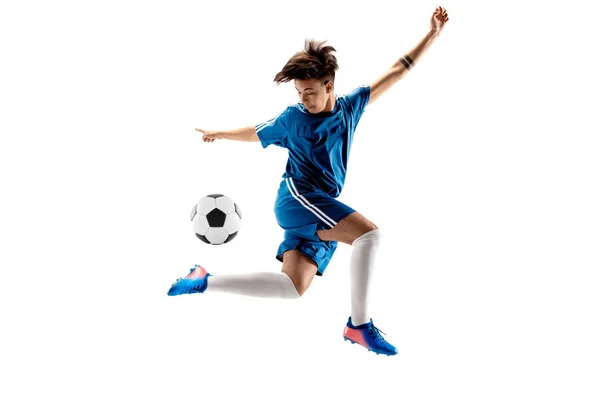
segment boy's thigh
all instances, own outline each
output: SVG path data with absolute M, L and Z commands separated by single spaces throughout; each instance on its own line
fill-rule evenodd
M 376 225 L 361 214 L 356 211 L 343 219 L 332 228 L 331 229 L 321 230 L 317 231 L 317 234 L 320 239 L 326 241 L 333 241 L 345 243 L 351 245 L 355 239 L 366 233 L 378 228 Z

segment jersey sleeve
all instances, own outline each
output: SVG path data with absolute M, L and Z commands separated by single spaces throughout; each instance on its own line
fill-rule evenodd
M 271 144 L 282 147 L 286 147 L 290 124 L 290 114 L 291 110 L 289 106 L 277 116 L 265 122 L 255 125 L 256 131 L 261 143 L 262 147 L 265 148 Z
M 356 125 L 360 119 L 365 110 L 370 98 L 370 85 L 362 85 L 353 90 L 346 95 L 346 97 L 350 105 L 351 110 L 353 119 Z

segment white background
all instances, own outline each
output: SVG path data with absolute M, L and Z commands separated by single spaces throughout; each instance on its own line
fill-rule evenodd
M 342 330 L 349 314 L 348 247 L 341 244 L 324 277 L 317 279 L 303 298 L 291 302 L 210 294 L 170 298 L 165 294 L 173 281 L 198 262 L 214 273 L 281 270 L 274 256 L 283 233 L 274 219 L 273 204 L 287 155 L 284 149 L 237 142 L 204 143 L 194 128 L 231 129 L 263 122 L 298 100 L 292 83 L 276 86 L 272 78 L 308 38 L 326 39 L 336 49 L 340 67 L 336 81 L 337 95 L 372 82 L 425 35 L 436 3 L 428 1 L 201 1 L 5 2 L 0 8 L 0 165 L 1 371 L 0 398 L 108 399 L 183 398 L 339 399 L 371 395 L 387 399 L 598 399 L 600 395 L 599 295 L 600 239 L 600 148 L 598 114 L 598 7 L 596 2 L 489 1 L 449 1 L 443 4 L 451 17 L 443 33 L 412 72 L 367 109 L 357 130 L 342 200 L 375 222 L 384 233 L 372 295 L 372 317 L 400 353 L 395 357 L 377 356 L 342 340 Z M 192 204 L 208 193 L 225 193 L 241 206 L 244 218 L 240 235 L 226 246 L 209 247 L 195 238 L 187 221 Z

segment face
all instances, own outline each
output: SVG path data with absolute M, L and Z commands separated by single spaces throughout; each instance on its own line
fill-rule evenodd
M 333 83 L 329 80 L 325 85 L 322 80 L 314 79 L 310 79 L 308 80 L 294 80 L 295 87 L 301 101 L 310 113 L 319 113 L 326 109 L 333 92 Z

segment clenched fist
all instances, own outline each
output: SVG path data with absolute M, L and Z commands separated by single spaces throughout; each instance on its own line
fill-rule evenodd
M 434 12 L 430 21 L 431 29 L 434 33 L 439 34 L 442 30 L 445 25 L 445 23 L 449 20 L 448 15 L 445 8 L 438 6 Z

